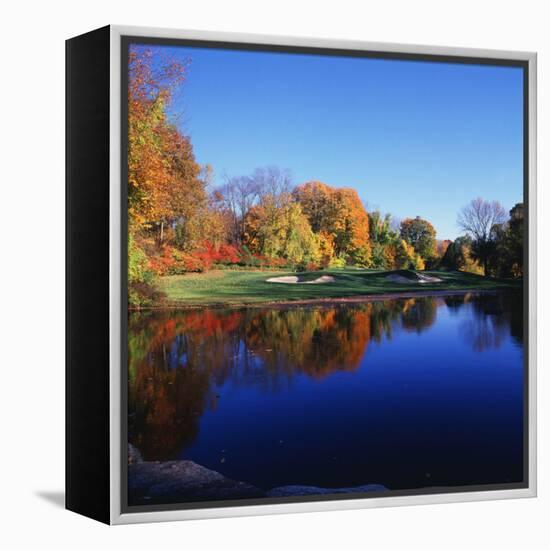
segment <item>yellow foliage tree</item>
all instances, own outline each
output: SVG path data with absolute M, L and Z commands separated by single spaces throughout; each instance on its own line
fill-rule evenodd
M 321 250 L 319 237 L 313 233 L 309 221 L 303 213 L 301 206 L 288 198 L 282 201 L 266 196 L 260 204 L 251 208 L 245 218 L 244 225 L 244 243 L 252 252 L 272 258 L 281 257 L 295 264 L 310 262 L 318 263 L 321 259 Z
M 369 234 L 369 219 L 356 191 L 350 188 L 334 188 L 320 182 L 314 181 L 298 186 L 293 193 L 295 200 L 299 202 L 315 233 L 323 233 L 332 239 L 334 255 L 360 266 L 369 267 L 371 262 L 371 248 Z

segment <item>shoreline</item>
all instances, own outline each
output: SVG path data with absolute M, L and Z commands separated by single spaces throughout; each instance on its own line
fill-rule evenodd
M 293 484 L 280 485 L 267 489 L 249 483 L 228 478 L 217 470 L 213 470 L 190 460 L 144 461 L 138 449 L 128 442 L 128 485 L 129 499 L 134 505 L 145 504 L 164 504 L 186 502 L 202 502 L 233 499 L 267 498 L 381 492 L 390 490 L 384 485 L 373 483 L 344 487 L 327 487 Z
M 380 294 L 371 294 L 337 297 L 329 297 L 305 299 L 241 303 L 213 303 L 205 304 L 173 303 L 136 308 L 129 307 L 128 311 L 133 312 L 205 309 L 209 308 L 220 309 L 263 308 L 267 307 L 271 308 L 295 306 L 334 305 L 357 304 L 382 301 L 386 300 L 444 296 L 457 296 L 469 294 L 491 294 L 502 292 L 520 290 L 506 287 L 490 289 L 474 289 L 436 290 L 415 290 L 391 292 Z

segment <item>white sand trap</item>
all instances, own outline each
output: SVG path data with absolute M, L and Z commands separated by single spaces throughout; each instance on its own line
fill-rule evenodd
M 300 281 L 299 280 L 297 276 L 282 276 L 280 277 L 276 277 L 268 278 L 265 282 L 277 283 L 292 284 L 296 284 Z
M 444 282 L 440 278 L 423 274 L 417 274 L 419 278 L 419 283 L 435 283 Z
M 407 278 L 401 275 L 397 274 L 391 274 L 385 277 L 385 279 L 391 282 L 399 283 L 404 284 L 415 284 L 438 283 L 443 281 L 440 278 L 417 273 L 416 276 L 418 278 Z
M 330 283 L 335 282 L 335 278 L 333 276 L 325 275 L 324 275 L 312 281 L 305 281 L 304 284 L 319 284 Z
M 286 276 L 267 278 L 266 282 L 274 283 L 293 284 L 321 284 L 335 282 L 335 277 L 327 275 L 323 275 L 314 280 L 308 281 L 300 281 L 299 276 Z

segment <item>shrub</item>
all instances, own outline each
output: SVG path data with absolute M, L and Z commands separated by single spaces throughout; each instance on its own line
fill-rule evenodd
M 328 265 L 329 268 L 343 268 L 346 266 L 346 262 L 344 258 L 340 257 L 333 257 L 330 261 Z
M 142 307 L 152 305 L 161 295 L 154 289 L 155 278 L 155 272 L 151 269 L 150 264 L 144 251 L 136 242 L 134 236 L 130 233 L 128 243 L 128 300 L 130 307 Z
M 247 246 L 243 245 L 240 250 L 240 265 L 251 267 L 259 267 L 259 260 L 256 256 L 255 257 Z
M 261 267 L 278 268 L 283 268 L 287 267 L 292 264 L 287 260 L 283 258 L 275 257 L 274 258 L 268 257 L 259 257 Z
M 149 261 L 152 270 L 159 276 L 183 274 L 187 272 L 203 272 L 211 266 L 211 261 L 207 255 L 201 255 L 200 253 L 192 254 L 185 253 L 166 244 L 158 254 L 151 257 Z
M 192 253 L 188 254 L 177 250 L 173 251 L 174 264 L 171 269 L 169 274 L 173 275 L 186 273 L 187 272 L 203 272 L 211 267 L 211 262 L 208 257 L 201 257 Z
M 153 271 L 150 268 L 148 260 L 146 255 L 142 248 L 136 244 L 135 240 L 132 234 L 130 233 L 128 243 L 128 283 L 139 283 L 144 282 L 149 284 L 153 283 L 154 275 Z
M 154 272 L 157 275 L 161 276 L 169 274 L 173 268 L 175 264 L 175 260 L 172 254 L 172 248 L 166 245 L 161 251 L 154 256 L 151 256 L 149 260 L 150 267 Z
M 214 264 L 228 265 L 240 263 L 241 259 L 238 249 L 234 246 L 229 244 L 223 244 L 217 247 L 208 241 L 204 241 L 193 255 L 202 262 L 204 269 L 208 269 Z
M 222 244 L 219 249 L 219 263 L 226 264 L 238 264 L 241 260 L 240 256 L 239 251 L 235 246 L 227 244 Z
M 158 303 L 161 299 L 165 297 L 164 293 L 157 291 L 152 285 L 142 282 L 135 282 L 128 285 L 128 300 L 130 307 L 138 308 L 151 306 Z

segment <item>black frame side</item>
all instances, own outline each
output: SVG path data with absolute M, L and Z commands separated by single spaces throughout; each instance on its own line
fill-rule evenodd
M 109 377 L 109 146 L 110 26 L 71 39 L 66 42 L 66 508 L 105 523 L 110 523 Z

